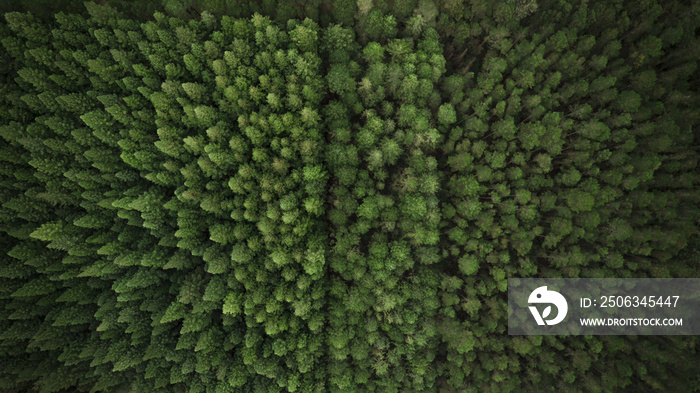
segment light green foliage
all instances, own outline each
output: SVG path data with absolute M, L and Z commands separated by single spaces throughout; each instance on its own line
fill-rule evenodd
M 451 125 L 457 121 L 456 117 L 456 113 L 452 105 L 448 104 L 444 104 L 440 106 L 438 113 L 438 122 L 443 125 Z

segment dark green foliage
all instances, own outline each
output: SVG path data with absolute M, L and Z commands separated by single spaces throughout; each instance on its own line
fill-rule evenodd
M 447 290 L 463 300 L 444 304 L 441 312 L 459 316 L 456 321 L 447 321 L 446 390 L 510 391 L 538 385 L 538 390 L 565 391 L 569 383 L 585 391 L 627 389 L 640 391 L 645 384 L 660 390 L 690 389 L 688 379 L 675 373 L 685 366 L 672 360 L 652 371 L 641 365 L 653 357 L 696 359 L 698 354 L 683 348 L 694 339 L 663 341 L 667 347 L 642 352 L 640 348 L 654 345 L 650 339 L 630 337 L 582 339 L 575 337 L 518 338 L 506 336 L 507 319 L 504 295 L 506 277 L 683 277 L 694 269 L 677 259 L 677 252 L 697 237 L 698 158 L 690 123 L 697 123 L 697 97 L 684 82 L 672 78 L 659 55 L 654 33 L 669 21 L 639 14 L 638 18 L 653 18 L 618 27 L 628 49 L 643 45 L 646 52 L 614 49 L 609 26 L 584 5 L 568 7 L 541 6 L 532 17 L 539 22 L 523 25 L 492 25 L 473 65 L 457 72 L 471 71 L 464 80 L 454 76 L 445 79 L 443 95 L 457 108 L 459 120 L 442 149 L 442 170 L 451 173 L 443 207 L 446 235 L 443 250 L 453 278 L 463 280 L 462 287 Z M 697 52 L 696 37 L 687 46 L 666 44 L 663 50 L 674 54 L 677 64 L 695 64 L 687 50 Z M 659 106 L 668 105 L 674 90 L 686 91 L 689 102 L 675 102 L 675 115 L 659 111 Z M 454 329 L 490 338 L 471 345 L 467 352 Z M 598 16 L 612 12 L 616 21 L 625 21 L 630 13 L 620 4 L 609 10 L 595 9 Z M 676 176 L 693 178 L 695 182 L 662 185 L 658 181 Z M 625 351 L 636 350 L 641 362 L 627 360 Z M 589 372 L 594 362 L 598 370 L 619 370 L 598 374 Z M 666 74 L 668 85 L 660 86 L 658 73 Z M 697 28 L 697 21 L 684 25 L 689 32 Z M 669 4 L 666 13 L 681 12 Z M 676 158 L 694 157 L 681 165 Z M 474 356 L 489 361 L 474 362 Z M 473 68 L 481 60 L 481 70 Z
M 381 0 L 339 1 L 108 0 L 79 7 L 60 1 L 41 11 L 39 1 L 3 6 L 6 13 L 0 28 L 0 254 L 0 391 L 206 392 L 619 391 L 697 391 L 697 337 L 507 336 L 506 288 L 509 277 L 697 277 L 700 214 L 698 58 L 700 52 L 698 6 L 673 2 Z

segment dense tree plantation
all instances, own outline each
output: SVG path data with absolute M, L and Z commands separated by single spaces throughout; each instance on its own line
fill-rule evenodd
M 47 17 L 28 12 L 7 12 L 0 25 L 0 390 L 10 392 L 591 392 L 700 391 L 700 342 L 697 336 L 508 336 L 506 282 L 509 277 L 700 277 L 700 71 L 700 3 L 689 1 L 382 0 L 200 1 L 127 2 L 112 0 L 71 7 Z

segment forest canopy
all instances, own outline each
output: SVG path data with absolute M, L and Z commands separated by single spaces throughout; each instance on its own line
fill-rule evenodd
M 679 1 L 390 0 L 200 1 L 127 2 L 111 0 L 44 16 L 30 7 L 3 14 L 0 33 L 0 390 L 10 392 L 321 392 L 700 391 L 698 337 L 692 336 L 508 336 L 507 279 L 515 277 L 648 278 L 700 277 L 700 101 L 698 63 L 700 56 L 700 3 Z

